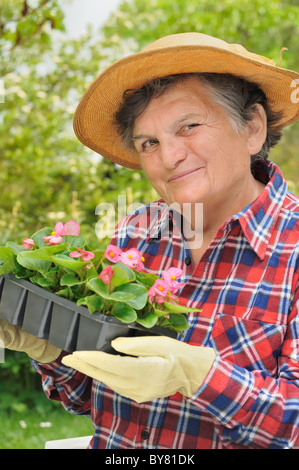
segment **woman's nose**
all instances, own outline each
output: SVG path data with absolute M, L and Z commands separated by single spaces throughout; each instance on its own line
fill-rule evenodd
M 169 139 L 169 140 L 162 142 L 162 144 L 160 140 L 160 159 L 163 164 L 165 168 L 170 169 L 175 168 L 179 165 L 181 161 L 185 160 L 187 153 L 187 149 L 181 144 L 183 143 L 179 143 L 173 139 Z

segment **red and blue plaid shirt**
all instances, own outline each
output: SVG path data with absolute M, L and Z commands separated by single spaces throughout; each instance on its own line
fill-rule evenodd
M 289 193 L 279 168 L 268 161 L 264 166 L 264 176 L 268 182 L 259 198 L 239 213 L 225 221 L 194 270 L 188 262 L 190 252 L 165 203 L 160 203 L 160 211 L 150 213 L 150 204 L 136 214 L 125 217 L 118 226 L 112 242 L 124 249 L 136 247 L 144 254 L 145 265 L 151 272 L 158 273 L 172 266 L 184 269 L 180 281 L 187 282 L 179 294 L 188 306 L 199 308 L 202 312 L 187 315 L 190 326 L 184 338 L 177 338 L 192 344 L 213 347 L 218 353 L 210 372 L 196 393 L 189 399 L 178 393 L 172 396 L 140 404 L 119 395 L 103 384 L 61 364 L 60 359 L 48 365 L 33 363 L 37 371 L 43 375 L 43 386 L 48 398 L 61 401 L 65 408 L 72 413 L 89 415 L 96 429 L 89 447 L 96 448 L 200 449 L 207 448 L 299 448 L 299 197 Z M 171 229 L 168 237 L 160 236 L 166 225 Z

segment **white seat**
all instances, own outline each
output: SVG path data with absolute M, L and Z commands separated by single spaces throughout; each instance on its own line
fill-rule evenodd
M 87 449 L 88 445 L 91 440 L 93 436 L 86 436 L 82 437 L 64 439 L 47 441 L 45 444 L 45 449 Z

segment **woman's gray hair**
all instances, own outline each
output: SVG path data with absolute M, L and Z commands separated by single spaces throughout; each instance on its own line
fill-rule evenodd
M 115 123 L 119 133 L 122 138 L 124 146 L 128 148 L 134 148 L 133 135 L 133 131 L 135 120 L 146 108 L 152 98 L 160 96 L 178 82 L 186 79 L 191 76 L 197 77 L 204 86 L 208 89 L 213 100 L 224 107 L 231 121 L 233 127 L 236 132 L 244 130 L 247 122 L 251 120 L 255 112 L 257 103 L 263 106 L 267 117 L 267 134 L 266 139 L 260 151 L 256 154 L 251 156 L 251 171 L 254 176 L 259 166 L 260 161 L 268 159 L 270 148 L 277 144 L 281 137 L 281 129 L 279 123 L 283 113 L 272 111 L 265 94 L 256 84 L 230 74 L 206 73 L 188 73 L 186 74 L 171 75 L 164 77 L 154 79 L 145 84 L 142 88 L 135 90 L 127 90 L 124 95 L 124 101 L 115 116 Z

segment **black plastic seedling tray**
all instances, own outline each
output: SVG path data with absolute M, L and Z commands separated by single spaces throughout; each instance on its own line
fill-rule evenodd
M 98 313 L 91 314 L 86 307 L 77 305 L 76 303 L 52 293 L 23 279 L 18 279 L 10 274 L 0 276 L 0 318 L 7 320 L 11 324 L 20 326 L 23 330 L 40 338 L 46 339 L 52 344 L 68 352 L 72 352 L 76 350 L 99 350 L 111 353 L 116 353 L 111 346 L 111 341 L 117 337 L 151 336 L 163 335 L 175 338 L 177 334 L 170 330 L 158 327 L 147 329 L 136 323 L 128 324 L 123 323 L 115 318 Z

